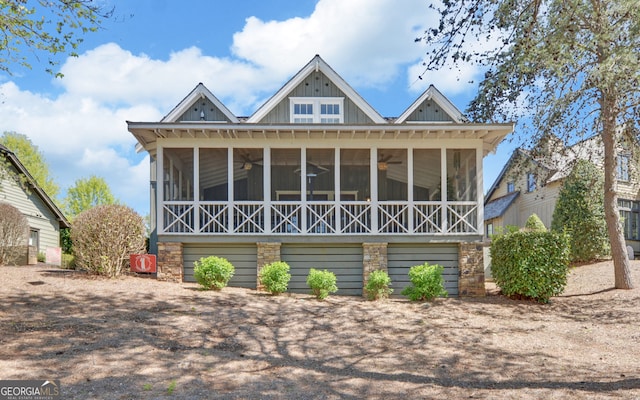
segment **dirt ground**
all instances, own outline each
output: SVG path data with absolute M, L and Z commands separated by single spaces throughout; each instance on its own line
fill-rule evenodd
M 63 399 L 408 399 L 465 399 L 627 399 L 640 398 L 640 289 L 613 290 L 613 268 L 608 262 L 573 268 L 565 293 L 547 305 L 511 300 L 495 294 L 479 299 L 439 299 L 432 303 L 412 303 L 400 298 L 371 303 L 360 298 L 332 296 L 322 303 L 306 295 L 282 295 L 274 297 L 251 290 L 227 288 L 220 292 L 198 290 L 196 284 L 177 284 L 130 276 L 111 280 L 89 278 L 79 273 L 45 266 L 0 267 L 0 379 L 59 379 Z M 640 287 L 640 260 L 630 265 L 635 283 Z

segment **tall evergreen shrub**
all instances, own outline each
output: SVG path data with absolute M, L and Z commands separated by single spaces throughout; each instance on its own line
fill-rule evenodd
M 610 249 L 604 210 L 604 198 L 603 183 L 604 179 L 602 171 L 589 161 L 581 160 L 576 165 L 570 174 L 565 180 L 559 194 L 553 216 L 551 230 L 558 232 L 566 231 L 570 236 L 570 243 L 571 247 L 570 260 L 574 262 L 583 262 L 595 260 L 609 254 Z

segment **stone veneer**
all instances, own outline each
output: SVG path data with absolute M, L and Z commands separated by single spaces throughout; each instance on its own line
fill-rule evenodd
M 183 281 L 183 244 L 179 242 L 158 242 L 157 267 L 157 279 L 162 281 L 181 282 Z
M 387 243 L 363 243 L 363 291 L 362 289 L 363 296 L 367 296 L 364 288 L 371 272 L 377 270 L 381 270 L 388 271 Z
M 262 268 L 266 265 L 274 262 L 281 261 L 281 242 L 257 242 L 257 265 L 256 286 L 258 290 L 264 290 L 264 286 L 260 283 L 259 275 Z
M 486 295 L 484 277 L 483 243 L 479 242 L 459 243 L 459 280 L 458 284 L 460 297 L 481 297 Z

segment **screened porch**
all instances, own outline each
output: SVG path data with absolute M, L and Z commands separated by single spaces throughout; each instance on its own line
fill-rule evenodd
M 158 187 L 158 234 L 218 235 L 457 235 L 482 233 L 481 189 L 477 177 L 481 169 L 482 149 L 464 148 L 257 148 L 159 147 L 157 161 L 160 181 Z

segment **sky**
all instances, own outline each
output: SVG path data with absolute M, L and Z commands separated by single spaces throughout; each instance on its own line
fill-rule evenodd
M 237 116 L 249 116 L 280 88 L 317 53 L 384 117 L 398 117 L 432 83 L 463 112 L 477 91 L 477 83 L 483 72 L 473 67 L 425 73 L 422 66 L 426 55 L 425 45 L 413 40 L 438 21 L 425 0 L 134 0 L 100 0 L 108 7 L 114 7 L 114 15 L 103 23 L 99 31 L 85 35 L 76 57 L 63 58 L 59 67 L 65 77 L 57 79 L 45 72 L 46 54 L 32 59 L 32 70 L 14 67 L 11 75 L 0 73 L 0 130 L 26 134 L 44 155 L 52 176 L 61 188 L 60 200 L 77 180 L 93 175 L 105 178 L 116 198 L 142 215 L 149 213 L 149 159 L 147 153 L 135 153 L 135 139 L 127 130 L 126 121 L 159 121 L 197 85 L 200 81 Z M 496 154 L 484 157 L 484 191 L 493 183 L 512 151 L 508 144 L 501 144 Z

